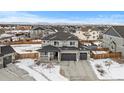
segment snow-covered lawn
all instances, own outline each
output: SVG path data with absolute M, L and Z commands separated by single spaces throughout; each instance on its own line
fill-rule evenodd
M 35 71 L 29 67 L 33 65 L 34 65 L 34 61 L 30 59 L 26 59 L 22 60 L 17 60 L 21 62 L 15 64 L 20 68 L 23 69 L 28 72 L 30 76 L 32 76 L 35 80 L 40 81 L 49 81 L 44 77 L 43 77 L 39 72 Z
M 107 58 L 109 59 L 104 59 L 92 60 L 94 59 L 90 60 L 90 63 L 92 67 L 98 78 L 102 80 L 113 79 L 117 80 L 118 79 L 124 79 L 124 64 L 120 64 L 116 62 L 111 59 Z
M 0 35 L 0 39 L 8 37 L 13 37 L 15 35 L 11 34 L 7 34 L 5 33 Z
M 36 52 L 35 50 L 40 49 L 41 48 L 41 44 L 19 44 L 17 45 L 11 45 L 16 52 L 20 54 L 23 53 L 27 53 Z M 30 51 L 31 52 L 29 52 L 29 51 Z
M 45 80 L 49 81 L 47 80 L 56 81 L 66 81 L 68 80 L 61 75 L 60 74 L 60 66 L 58 65 L 53 65 L 49 63 L 42 64 L 38 65 L 36 65 L 33 59 L 24 59 L 20 60 L 17 60 L 18 63 L 15 64 L 20 68 L 23 69 L 28 72 L 30 76 L 32 76 L 35 80 L 40 81 L 47 81 Z
M 109 52 L 106 51 L 91 51 L 95 54 L 105 54 Z
M 42 64 L 38 66 L 34 66 L 33 69 L 39 72 L 44 74 L 45 76 L 49 78 L 49 80 L 56 81 L 67 81 L 67 79 L 61 75 L 60 74 L 60 66 L 56 65 L 46 64 Z

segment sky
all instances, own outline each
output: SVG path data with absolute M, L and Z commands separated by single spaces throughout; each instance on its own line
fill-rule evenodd
M 74 23 L 91 24 L 124 24 L 124 11 L 0 11 L 0 22 L 20 22 L 37 23 L 41 22 L 56 23 Z

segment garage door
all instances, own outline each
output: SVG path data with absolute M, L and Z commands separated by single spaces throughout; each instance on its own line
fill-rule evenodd
M 80 60 L 87 60 L 87 53 L 80 53 Z
M 74 53 L 62 53 L 61 56 L 61 61 L 76 61 L 76 54 Z
M 4 67 L 8 66 L 6 65 L 12 62 L 12 56 L 8 56 L 4 58 L 3 59 L 3 63 Z

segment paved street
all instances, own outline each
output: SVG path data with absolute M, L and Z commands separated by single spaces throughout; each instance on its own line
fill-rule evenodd
M 81 61 L 79 62 L 62 62 L 60 63 L 61 67 L 61 68 L 64 72 L 65 76 L 71 80 L 72 81 L 86 81 L 84 80 L 89 81 L 97 80 L 97 78 L 92 69 L 90 65 L 87 61 Z

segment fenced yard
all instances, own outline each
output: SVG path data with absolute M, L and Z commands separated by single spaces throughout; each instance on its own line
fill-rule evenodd
M 109 51 L 109 48 L 97 48 L 94 50 L 99 51 Z
M 25 58 L 38 59 L 39 57 L 39 53 L 26 53 L 22 54 L 16 54 L 16 59 L 27 59 Z
M 109 53 L 99 54 L 95 54 L 91 53 L 91 57 L 95 59 L 99 59 L 110 58 L 121 58 L 122 57 L 122 53 L 120 52 L 107 52 Z
M 37 40 L 33 39 L 35 40 L 29 39 L 30 40 L 26 39 L 28 40 L 24 40 L 14 41 L 3 41 L 5 42 L 1 41 L 0 44 L 11 45 L 24 44 L 41 44 L 43 42 L 41 40 Z

